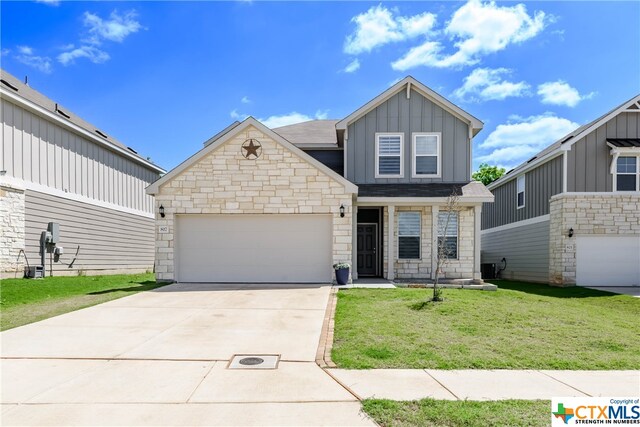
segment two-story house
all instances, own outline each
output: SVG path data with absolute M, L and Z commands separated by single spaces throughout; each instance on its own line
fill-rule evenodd
M 0 277 L 22 277 L 24 266 L 42 266 L 41 233 L 47 230 L 49 223 L 59 224 L 58 250 L 63 247 L 63 254 L 54 254 L 46 249 L 44 259 L 48 275 L 57 275 L 134 273 L 152 270 L 154 263 L 154 208 L 153 197 L 145 193 L 146 186 L 158 179 L 164 170 L 140 155 L 132 148 L 114 139 L 106 131 L 87 122 L 69 110 L 3 70 L 0 74 L 0 88 L 2 131 L 0 138 Z
M 570 133 L 488 186 L 495 197 L 495 203 L 484 205 L 482 217 L 482 258 L 484 263 L 497 263 L 503 278 L 549 283 L 557 285 L 614 286 L 640 286 L 640 94 L 591 122 Z
M 328 282 L 332 280 L 332 263 L 351 262 L 353 278 L 367 276 L 393 279 L 432 278 L 436 271 L 438 241 L 446 243 L 446 261 L 441 269 L 445 278 L 480 279 L 480 227 L 482 203 L 493 201 L 493 196 L 482 184 L 471 180 L 472 139 L 482 129 L 483 123 L 410 76 L 399 82 L 342 120 L 318 120 L 272 129 L 252 118 L 231 125 L 207 141 L 202 149 L 149 187 L 147 192 L 155 196 L 157 220 L 156 271 L 158 280 L 189 282 Z

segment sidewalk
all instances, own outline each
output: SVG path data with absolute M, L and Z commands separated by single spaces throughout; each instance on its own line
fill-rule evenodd
M 327 372 L 361 399 L 374 398 L 396 400 L 413 400 L 427 398 L 450 400 L 467 400 L 542 399 L 549 400 L 553 397 L 614 396 L 619 397 L 640 396 L 640 371 L 582 371 L 548 370 L 452 370 L 386 369 L 360 370 L 326 369 Z

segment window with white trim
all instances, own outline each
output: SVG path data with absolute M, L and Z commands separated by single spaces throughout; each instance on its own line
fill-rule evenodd
M 384 133 L 380 134 L 376 134 L 376 177 L 403 177 L 403 134 L 399 133 L 395 134 Z
M 442 249 L 441 255 L 448 259 L 458 259 L 458 221 L 459 219 L 458 212 L 438 212 L 438 253 Z M 443 244 L 443 239 L 444 241 L 444 247 Z
M 616 169 L 616 191 L 638 191 L 639 185 L 639 178 L 638 157 L 630 156 L 621 156 L 617 158 Z
M 413 140 L 412 177 L 440 177 L 440 156 L 441 138 L 439 133 L 413 133 Z
M 420 259 L 421 233 L 421 213 L 408 211 L 409 212 L 398 212 L 398 259 Z
M 525 175 L 523 174 L 517 178 L 517 208 L 521 208 L 525 206 Z

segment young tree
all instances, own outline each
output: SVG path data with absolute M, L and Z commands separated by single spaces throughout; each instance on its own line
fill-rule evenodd
M 478 170 L 472 174 L 472 178 L 476 181 L 482 182 L 485 186 L 496 180 L 500 178 L 505 172 L 505 168 L 499 168 L 496 166 L 490 166 L 486 163 L 481 163 Z
M 452 193 L 447 199 L 446 203 L 441 210 L 440 213 L 444 219 L 440 222 L 440 215 L 432 220 L 437 221 L 437 251 L 436 268 L 434 278 L 432 302 L 442 301 L 442 291 L 439 285 L 440 276 L 443 269 L 452 257 L 452 252 L 447 244 L 446 231 L 453 222 L 453 218 L 458 216 L 461 209 L 459 202 L 459 195 Z

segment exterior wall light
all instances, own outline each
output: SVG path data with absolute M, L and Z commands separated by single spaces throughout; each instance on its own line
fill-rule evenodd
M 165 216 L 165 210 L 163 206 L 164 205 L 160 205 L 159 209 L 159 213 L 162 218 L 166 217 Z
M 568 232 L 568 237 L 571 237 L 569 238 L 573 237 L 574 233 L 574 229 L 572 228 L 570 228 Z
M 344 217 L 345 215 L 345 208 L 343 204 L 342 203 L 339 209 L 340 211 L 340 217 Z

